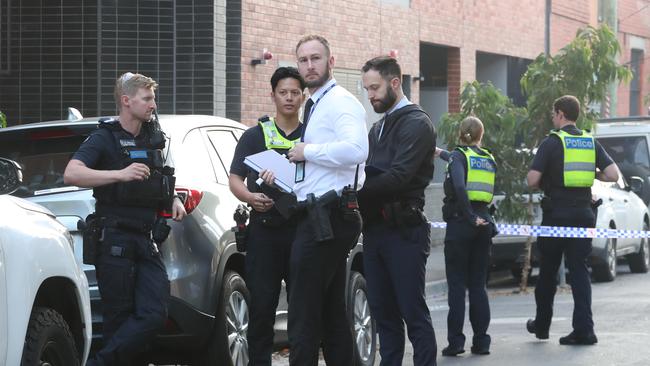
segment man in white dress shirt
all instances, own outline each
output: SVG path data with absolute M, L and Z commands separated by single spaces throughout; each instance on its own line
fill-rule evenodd
M 301 215 L 292 249 L 290 264 L 290 287 L 288 332 L 290 344 L 290 364 L 304 366 L 316 365 L 318 361 L 318 349 L 321 344 L 327 365 L 345 366 L 353 364 L 353 354 L 351 332 L 346 313 L 345 295 L 346 281 L 346 262 L 349 251 L 358 238 L 361 228 L 361 219 L 357 211 L 342 208 L 341 200 L 337 196 L 327 207 L 331 228 L 331 238 L 323 240 L 308 214 Z M 305 201 L 312 193 L 318 202 L 319 197 L 334 196 L 332 189 L 340 197 L 346 186 L 359 189 L 365 180 L 364 163 L 368 154 L 368 143 L 364 108 L 355 96 L 339 85 L 332 76 L 334 58 L 331 54 L 328 41 L 321 36 L 311 35 L 302 38 L 295 47 L 299 72 L 304 78 L 311 95 L 305 106 L 305 129 L 303 141 L 288 152 L 289 158 L 303 168 L 304 177 L 297 176 L 297 183 L 294 188 L 298 201 Z

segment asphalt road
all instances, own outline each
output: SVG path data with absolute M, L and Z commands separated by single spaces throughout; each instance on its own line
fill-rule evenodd
M 528 293 L 516 293 L 517 284 L 507 276 L 493 276 L 489 287 L 492 315 L 492 320 L 489 332 L 492 337 L 491 355 L 485 356 L 475 356 L 468 352 L 470 344 L 466 344 L 466 353 L 457 357 L 442 357 L 439 352 L 446 344 L 446 325 L 447 305 L 444 296 L 430 296 L 427 300 L 430 308 L 438 342 L 438 365 L 560 365 L 650 365 L 650 274 L 631 274 L 626 265 L 620 265 L 618 276 L 614 282 L 593 284 L 593 307 L 595 330 L 600 342 L 594 346 L 560 346 L 558 339 L 571 331 L 571 316 L 573 305 L 570 288 L 560 289 L 555 300 L 555 312 L 549 340 L 541 341 L 525 331 L 525 322 L 535 311 L 533 285 Z M 287 353 L 279 352 L 274 355 L 273 366 L 288 365 Z M 407 340 L 407 350 L 403 361 L 404 366 L 412 365 L 412 349 Z M 471 340 L 471 328 L 466 323 L 465 334 Z M 326 365 L 321 359 L 320 365 Z

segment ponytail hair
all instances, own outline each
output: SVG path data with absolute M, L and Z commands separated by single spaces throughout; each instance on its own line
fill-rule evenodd
M 459 141 L 461 145 L 469 145 L 467 146 L 475 145 L 479 142 L 482 136 L 484 129 L 483 124 L 479 118 L 473 116 L 469 116 L 464 119 L 460 124 L 459 131 Z

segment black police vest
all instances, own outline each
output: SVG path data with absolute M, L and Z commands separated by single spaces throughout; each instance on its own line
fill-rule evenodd
M 150 145 L 151 137 L 149 131 L 143 131 L 145 139 L 136 139 L 126 132 L 116 120 L 100 121 L 99 127 L 109 130 L 114 140 L 113 148 L 116 149 L 120 158 L 116 161 L 111 162 L 109 169 L 118 170 L 123 169 L 134 163 L 141 163 L 147 165 L 150 170 L 150 177 L 143 181 L 119 182 L 95 188 L 94 195 L 100 205 L 139 207 L 157 209 L 170 209 L 173 199 L 175 184 L 174 169 L 164 165 L 162 150 L 164 146 L 164 138 L 162 145 L 154 146 Z

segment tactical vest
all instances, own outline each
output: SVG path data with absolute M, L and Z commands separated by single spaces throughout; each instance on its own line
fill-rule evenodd
M 164 138 L 162 144 L 154 147 L 150 145 L 151 138 L 147 137 L 145 143 L 135 139 L 123 129 L 117 120 L 112 119 L 100 121 L 99 128 L 107 129 L 113 137 L 114 143 L 114 148 L 118 150 L 120 159 L 112 163 L 110 169 L 118 170 L 123 169 L 134 163 L 141 163 L 147 165 L 151 171 L 148 179 L 140 181 L 119 182 L 95 188 L 95 198 L 100 202 L 113 205 L 139 207 L 158 209 L 170 209 L 173 199 L 175 184 L 174 169 L 164 165 L 162 150 L 164 146 Z
M 563 173 L 563 187 L 591 187 L 595 178 L 596 152 L 595 149 L 595 141 L 592 135 L 587 131 L 582 131 L 581 135 L 573 135 L 561 130 L 552 130 L 551 134 L 559 137 L 562 143 L 564 152 Z
M 267 149 L 289 149 L 293 148 L 300 139 L 290 140 L 282 136 L 279 131 L 275 123 L 274 117 L 263 116 L 258 119 L 258 122 L 262 129 L 265 141 L 265 145 Z
M 455 148 L 459 151 L 466 157 L 467 169 L 466 192 L 470 201 L 479 202 L 491 203 L 494 195 L 494 190 L 496 167 L 496 163 L 494 158 L 490 152 L 485 149 L 478 148 L 484 155 L 476 153 L 472 148 L 463 146 Z

